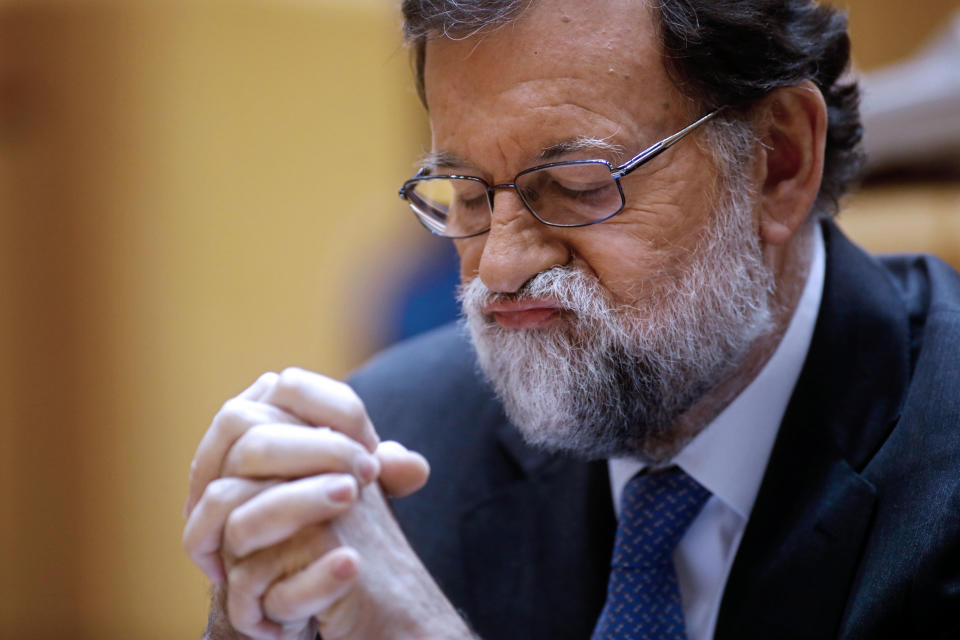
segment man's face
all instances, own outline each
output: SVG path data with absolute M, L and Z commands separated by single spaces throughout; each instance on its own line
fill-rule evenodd
M 730 206 L 718 214 L 718 205 L 726 197 L 713 156 L 690 138 L 622 180 L 627 206 L 615 219 L 589 227 L 562 229 L 543 226 L 526 210 L 514 190 L 497 191 L 490 232 L 456 242 L 467 295 L 464 302 L 482 363 L 513 419 L 530 439 L 551 448 L 572 449 L 589 456 L 627 454 L 654 457 L 644 443 L 654 431 L 662 439 L 674 418 L 708 388 L 722 372 L 766 326 L 767 274 L 763 272 L 748 204 L 741 203 L 733 229 L 718 224 L 730 225 Z M 484 36 L 461 40 L 437 39 L 427 44 L 425 82 L 435 153 L 459 161 L 442 172 L 479 176 L 491 184 L 509 183 L 519 171 L 549 161 L 602 158 L 617 164 L 702 116 L 672 85 L 662 66 L 650 13 L 633 0 L 609 0 L 587 3 L 576 0 L 542 0 L 516 22 Z M 565 265 L 579 283 L 559 285 L 580 287 L 577 304 L 551 282 L 533 292 L 524 288 L 534 277 Z M 605 413 L 587 417 L 577 406 L 596 395 L 598 405 L 620 405 Z M 612 324 L 576 308 L 586 296 L 607 309 L 598 315 L 617 320 Z M 613 441 L 608 432 L 594 434 L 593 443 L 570 442 L 588 430 L 622 431 Z M 594 387 L 604 384 L 621 387 L 608 398 Z M 606 369 L 607 384 L 589 377 L 597 368 Z M 725 336 L 704 336 L 713 320 Z M 538 413 L 567 411 L 567 418 L 545 418 Z M 569 379 L 561 380 L 547 369 L 563 368 Z M 605 141 L 597 148 L 581 148 L 584 140 Z M 535 396 L 552 393 L 555 400 L 538 404 Z M 736 298 L 728 310 L 720 296 Z M 746 307 L 763 307 L 754 318 Z M 620 427 L 603 426 L 619 418 Z M 586 369 L 575 366 L 592 357 Z M 746 253 L 749 264 L 736 263 Z
M 468 166 L 450 167 L 448 172 L 478 175 L 492 184 L 510 182 L 519 171 L 544 162 L 541 152 L 583 138 L 604 140 L 623 149 L 623 159 L 589 149 L 549 158 L 555 160 L 601 157 L 617 163 L 702 116 L 671 84 L 662 66 L 650 17 L 635 0 L 611 0 L 587 3 L 576 0 L 547 0 L 536 4 L 521 20 L 488 35 L 460 40 L 438 39 L 427 43 L 425 80 L 435 150 L 463 159 Z M 685 267 L 711 211 L 716 170 L 709 155 L 688 139 L 622 181 L 628 204 L 619 216 L 601 225 L 565 230 L 544 228 L 531 216 L 513 191 L 497 192 L 492 230 L 487 234 L 457 243 L 464 282 L 478 276 L 495 292 L 513 292 L 542 269 L 568 262 L 575 254 L 587 264 L 618 303 L 643 304 L 657 285 L 677 276 Z

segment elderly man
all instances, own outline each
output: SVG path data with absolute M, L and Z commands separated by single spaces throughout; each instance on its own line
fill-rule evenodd
M 419 85 L 432 127 L 432 151 L 401 191 L 428 230 L 453 239 L 461 258 L 461 301 L 469 332 L 446 328 L 388 351 L 355 376 L 351 387 L 298 369 L 266 375 L 217 414 L 194 459 L 184 545 L 217 586 L 207 638 L 344 638 L 802 638 L 957 637 L 960 615 L 960 279 L 938 260 L 923 257 L 874 259 L 847 242 L 829 217 L 859 167 L 857 89 L 841 76 L 849 61 L 844 17 L 807 0 L 495 0 L 404 0 L 406 32 L 414 48 Z M 427 479 L 426 459 L 381 434 L 422 452 L 433 468 L 430 483 L 389 510 L 380 493 L 410 495 Z

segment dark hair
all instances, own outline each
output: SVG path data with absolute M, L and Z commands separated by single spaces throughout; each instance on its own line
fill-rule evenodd
M 858 146 L 863 133 L 859 113 L 859 91 L 855 80 L 842 77 L 849 64 L 850 45 L 845 13 L 809 0 L 656 0 L 653 4 L 665 67 L 678 89 L 706 109 L 726 105 L 743 110 L 770 91 L 809 79 L 821 90 L 827 105 L 829 118 L 823 180 L 818 200 L 818 208 L 835 210 L 837 202 L 859 175 L 863 158 Z M 418 91 L 424 101 L 424 61 L 426 40 L 436 37 L 462 37 L 495 28 L 516 19 L 532 0 L 403 0 L 404 32 L 407 41 L 412 44 Z

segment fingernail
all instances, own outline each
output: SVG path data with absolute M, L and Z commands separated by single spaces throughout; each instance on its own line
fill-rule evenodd
M 356 482 L 351 476 L 339 476 L 332 478 L 328 481 L 327 494 L 332 501 L 339 503 L 347 503 L 352 502 L 356 495 Z
M 353 578 L 357 575 L 357 567 L 353 559 L 349 557 L 345 557 L 336 562 L 332 568 L 332 572 L 335 577 L 341 580 L 349 580 Z
M 355 466 L 358 477 L 365 483 L 373 482 L 378 476 L 380 471 L 380 466 L 379 462 L 375 457 L 368 455 L 363 455 L 358 457 Z

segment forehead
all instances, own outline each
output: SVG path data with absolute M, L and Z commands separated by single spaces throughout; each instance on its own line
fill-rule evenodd
M 489 33 L 460 40 L 440 38 L 427 42 L 424 76 L 435 150 L 482 162 L 497 153 L 502 161 L 524 163 L 545 148 L 583 137 L 607 139 L 630 150 L 643 141 L 653 142 L 652 135 L 663 132 L 674 115 L 681 122 L 689 106 L 667 77 L 662 63 L 651 11 L 642 0 L 539 0 L 517 21 Z

